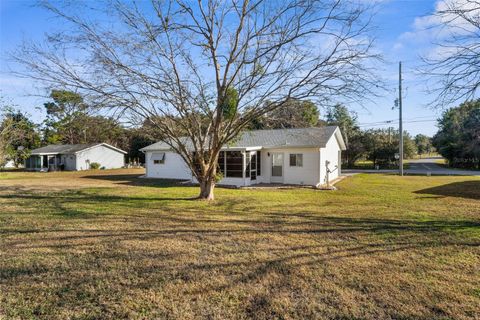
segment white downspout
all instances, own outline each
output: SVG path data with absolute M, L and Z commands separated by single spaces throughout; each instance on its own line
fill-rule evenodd
M 322 159 L 322 148 L 319 148 L 319 165 L 318 163 L 319 167 L 318 166 L 319 170 L 318 182 L 316 186 L 317 187 L 321 186 L 321 184 L 322 178 L 321 180 L 322 174 L 322 165 L 321 167 Z

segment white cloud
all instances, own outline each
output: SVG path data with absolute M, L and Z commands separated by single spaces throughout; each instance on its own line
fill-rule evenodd
M 400 42 L 396 42 L 393 47 L 393 50 L 396 51 L 400 50 L 404 48 L 404 45 Z
M 439 60 L 444 59 L 453 55 L 460 51 L 459 50 L 459 49 L 455 47 L 449 46 L 450 47 L 442 46 L 434 46 L 430 51 L 426 53 L 426 58 L 433 60 Z
M 404 33 L 399 36 L 398 43 L 402 44 L 406 42 L 412 42 L 417 43 L 430 42 L 430 43 L 455 36 L 464 35 L 472 32 L 475 28 L 471 23 L 455 14 L 450 12 L 460 10 L 467 10 L 467 18 L 480 20 L 480 8 L 475 1 L 469 0 L 440 0 L 436 3 L 434 12 L 432 14 L 415 18 L 412 26 L 412 30 Z

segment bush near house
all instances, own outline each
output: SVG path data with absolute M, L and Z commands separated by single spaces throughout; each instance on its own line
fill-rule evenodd
M 91 163 L 90 164 L 90 169 L 91 169 L 95 170 L 100 168 L 101 166 L 101 164 L 97 162 L 93 162 Z

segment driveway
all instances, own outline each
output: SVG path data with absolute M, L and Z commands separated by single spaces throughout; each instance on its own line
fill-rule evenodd
M 409 160 L 409 169 L 404 170 L 405 174 L 443 175 L 453 175 L 480 176 L 480 171 L 461 170 L 457 169 L 451 169 L 443 167 L 436 163 L 437 161 L 443 159 L 440 157 L 432 157 L 428 158 Z M 358 173 L 397 173 L 399 170 L 358 170 L 356 169 L 352 170 L 346 169 L 341 171 L 343 174 L 348 175 Z
M 458 170 L 449 169 L 441 166 L 436 163 L 438 160 L 442 160 L 442 157 L 430 157 L 432 158 L 415 159 L 409 160 L 410 167 L 409 167 L 408 171 L 412 170 L 413 171 L 432 171 L 430 172 L 437 171 L 456 171 Z

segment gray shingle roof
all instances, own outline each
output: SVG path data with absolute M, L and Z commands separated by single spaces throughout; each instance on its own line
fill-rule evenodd
M 32 150 L 31 155 L 46 154 L 73 154 L 80 151 L 99 145 L 104 145 L 123 153 L 127 153 L 124 151 L 109 145 L 105 143 L 92 143 L 88 144 L 74 144 L 54 145 L 50 145 Z
M 311 128 L 279 129 L 263 130 L 257 130 L 244 132 L 237 140 L 228 145 L 229 148 L 262 147 L 266 148 L 279 147 L 324 147 L 337 128 L 336 126 L 325 126 L 327 127 Z M 171 148 L 164 142 L 161 141 L 141 149 L 143 151 L 166 150 Z

